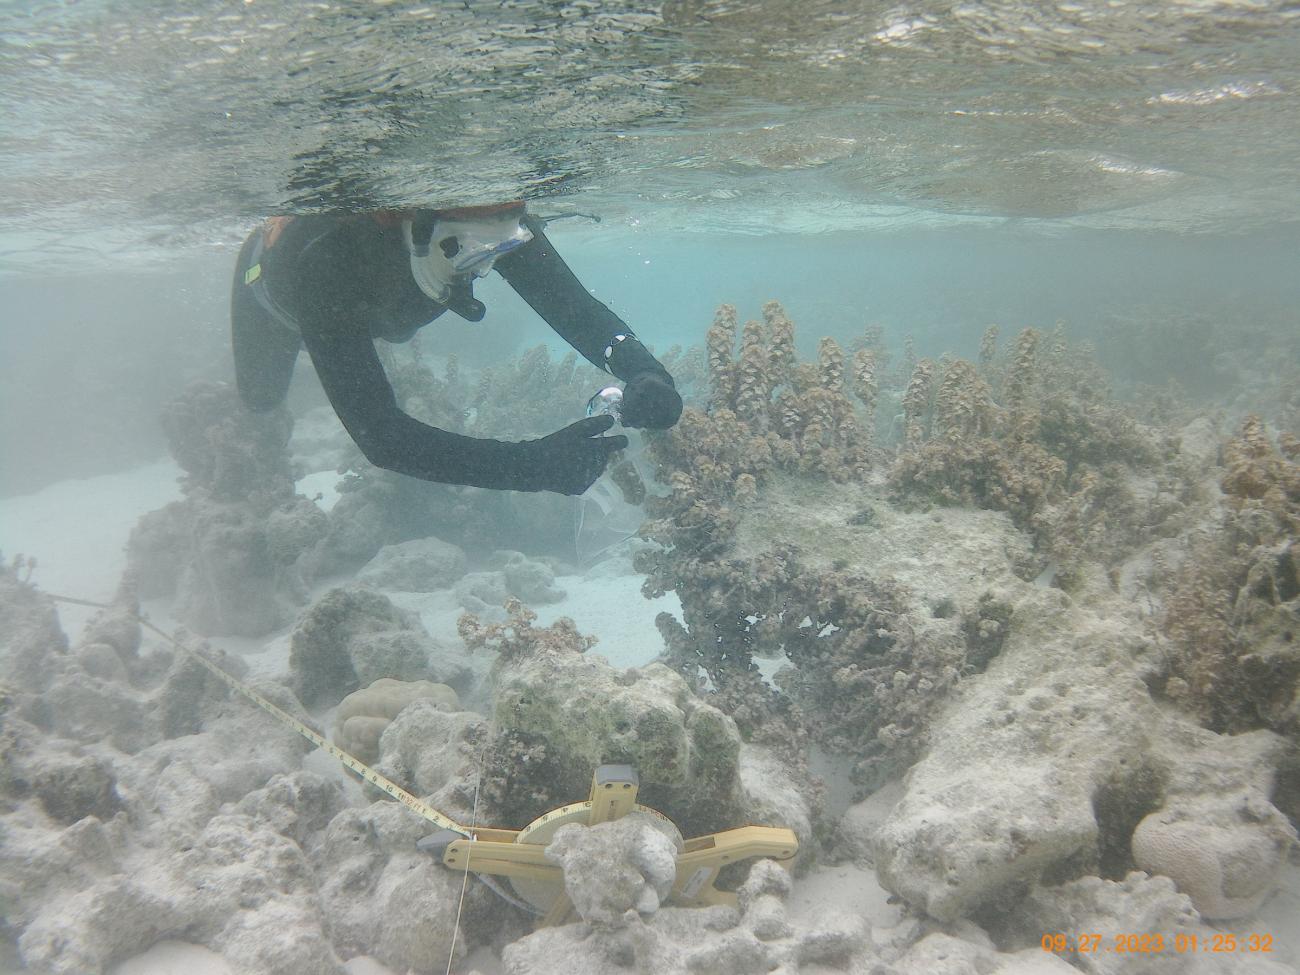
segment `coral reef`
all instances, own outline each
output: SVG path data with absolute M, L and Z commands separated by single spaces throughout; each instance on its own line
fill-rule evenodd
M 428 635 L 413 614 L 394 605 L 385 595 L 369 589 L 355 586 L 334 588 L 322 595 L 301 617 L 290 639 L 289 680 L 295 694 L 308 706 L 329 705 L 383 677 L 403 681 L 432 680 L 465 690 L 473 677 L 468 664 L 454 651 L 440 646 Z
M 1093 874 L 1118 888 L 1138 865 L 1171 876 L 1205 918 L 1249 914 L 1273 890 L 1296 836 L 1282 811 L 1288 750 L 1268 732 L 1233 740 L 1213 733 L 1265 728 L 1290 736 L 1295 725 L 1294 620 L 1295 440 L 1265 437 L 1257 423 L 1222 451 L 1229 532 L 1220 531 L 1202 473 L 1217 460 L 1205 430 L 1188 423 L 1177 433 L 1138 421 L 1139 410 L 1116 402 L 1088 349 L 1027 328 L 999 356 L 996 328 L 984 333 L 978 365 L 948 356 L 935 362 L 906 349 L 903 375 L 887 374 L 877 335 L 855 347 L 848 367 L 837 343 L 822 341 L 817 363 L 799 363 L 780 306 L 742 327 L 734 309 L 724 305 L 708 335 L 711 399 L 651 445 L 668 496 L 650 499 L 646 535 L 661 546 L 638 555 L 648 596 L 677 591 L 683 618 L 659 617 L 669 664 L 735 720 L 746 741 L 771 744 L 790 768 L 813 746 L 851 759 L 859 788 L 871 789 L 916 762 L 895 808 L 845 830 L 894 893 L 928 916 L 956 923 L 1009 911 L 1028 894 Z M 896 403 L 897 457 L 880 478 L 885 447 L 876 440 L 858 467 L 845 458 L 867 435 L 841 440 L 833 471 L 801 431 L 808 417 L 837 430 L 830 410 L 813 416 L 814 391 L 854 394 L 853 429 L 874 432 L 871 412 Z M 1152 691 L 1215 710 L 1210 732 L 1152 701 Z M 1160 586 L 1201 566 L 1197 591 L 1162 602 Z M 961 948 L 972 970 L 1003 963 L 990 946 Z M 925 970 L 923 939 L 893 962 L 900 971 Z M 1153 626 L 1158 613 L 1168 636 L 1184 626 L 1185 650 L 1170 652 Z M 1178 556 L 1200 527 L 1212 539 L 1205 555 Z
M 739 890 L 739 907 L 667 908 L 645 914 L 633 910 L 616 917 L 599 916 L 597 922 L 542 929 L 509 945 L 502 955 L 506 972 L 515 975 L 560 971 L 575 973 L 653 972 L 665 975 L 742 975 L 752 972 L 789 972 L 845 969 L 850 962 L 870 962 L 874 957 L 869 938 L 860 921 L 844 915 L 831 916 L 803 930 L 795 929 L 785 918 L 785 900 L 791 888 L 788 872 L 771 861 L 759 861 Z M 601 900 L 624 900 L 608 881 Z
M 737 318 L 734 306 L 722 305 L 706 339 L 711 389 L 707 415 L 724 428 L 733 422 L 744 428 L 746 452 L 756 455 L 744 473 L 755 474 L 771 465 L 839 480 L 859 476 L 869 468 L 868 436 L 863 433 L 858 413 L 848 395 L 848 384 L 861 395 L 872 397 L 871 382 L 846 384 L 844 353 L 831 338 L 821 340 L 818 364 L 796 362 L 793 325 L 778 302 L 764 305 L 764 323 L 751 320 L 742 327 L 740 357 L 733 359 Z M 667 466 L 694 474 L 693 467 L 705 468 L 698 473 L 706 478 L 719 461 L 706 446 L 702 448 L 680 424 L 667 434 L 672 442 L 660 451 Z M 670 454 L 685 454 L 692 463 L 673 463 Z
M 987 507 L 1010 512 L 1018 523 L 1033 531 L 1040 551 L 1055 561 L 1059 578 L 1068 583 L 1092 559 L 1114 565 L 1156 535 L 1177 532 L 1177 516 L 1186 500 L 1178 489 L 1183 482 L 1169 438 L 1139 423 L 1131 412 L 1110 398 L 1104 376 L 1091 360 L 1089 349 L 1069 347 L 1059 329 L 1047 344 L 1036 329 L 1021 331 L 1003 363 L 994 358 L 995 333 L 981 341 L 980 367 L 961 359 L 949 359 L 937 366 L 924 358 L 916 365 L 903 400 L 904 442 L 889 475 L 899 499 Z
M 425 537 L 383 547 L 355 576 L 358 582 L 377 588 L 413 592 L 429 592 L 449 587 L 465 575 L 467 567 L 466 555 L 461 548 L 433 537 Z
M 789 533 L 785 546 L 772 545 L 771 530 L 791 518 L 802 523 L 802 506 L 854 504 L 853 521 L 883 500 L 862 493 L 869 470 L 868 436 L 879 399 L 880 336 L 870 334 L 855 352 L 850 377 L 839 345 L 828 338 L 819 344 L 817 364 L 797 362 L 791 323 L 776 302 L 764 307 L 765 322 L 746 323 L 739 358 L 733 358 L 737 318 L 733 307 L 721 308 L 707 339 L 712 391 L 708 412 L 688 408 L 678 426 L 653 442 L 651 452 L 670 494 L 647 501 L 652 518 L 642 532 L 664 548 L 639 554 L 636 565 L 647 574 L 646 596 L 676 591 L 682 603 L 683 620 L 660 618 L 670 664 L 691 681 L 703 670 L 719 707 L 734 717 L 747 739 L 797 752 L 809 741 L 854 758 L 858 784 L 867 789 L 908 765 L 923 745 L 927 718 L 964 670 L 979 670 L 996 651 L 1005 612 L 980 617 L 976 604 L 961 607 L 974 621 L 970 636 L 917 623 L 917 607 L 892 579 L 865 563 L 856 573 L 802 550 L 806 538 Z M 903 399 L 906 435 L 920 445 L 931 432 L 943 443 L 987 435 L 993 412 L 987 388 L 969 365 L 950 368 L 932 406 L 933 363 L 923 359 Z M 791 661 L 773 686 L 761 677 L 756 659 L 777 656 Z M 790 510 L 773 511 L 772 492 L 791 498 Z M 737 533 L 748 535 L 745 558 L 736 551 Z M 824 544 L 827 525 L 806 525 Z M 854 406 L 846 391 L 851 387 L 861 406 Z
M 164 411 L 163 424 L 173 456 L 187 474 L 182 482 L 183 499 L 144 516 L 130 537 L 127 556 L 143 597 L 175 596 L 175 615 L 198 632 L 209 635 L 259 636 L 287 623 L 306 596 L 304 557 L 326 532 L 326 517 L 313 503 L 297 495 L 286 449 L 293 423 L 284 409 L 254 415 L 243 408 L 232 386 L 202 382 L 191 387 Z
M 371 763 L 379 758 L 379 742 L 384 731 L 408 705 L 417 700 L 428 700 L 443 711 L 460 711 L 460 703 L 455 691 L 446 685 L 427 681 L 401 681 L 390 678 L 380 678 L 369 685 L 348 695 L 340 702 L 335 714 L 335 728 L 332 740 L 342 748 L 364 762 Z
M 1198 534 L 1180 568 L 1170 582 L 1164 607 L 1162 631 L 1169 638 L 1169 656 L 1164 691 L 1214 729 L 1231 732 L 1267 727 L 1300 742 L 1300 595 L 1300 573 L 1296 556 L 1300 534 L 1300 470 L 1294 438 L 1281 434 L 1275 447 L 1258 417 L 1250 415 L 1222 450 L 1224 506 L 1212 529 Z
M 738 809 L 739 736 L 732 721 L 713 707 L 696 699 L 680 677 L 660 664 L 620 674 L 599 658 L 585 654 L 595 641 L 578 633 L 571 620 L 562 619 L 547 628 L 534 627 L 535 614 L 516 600 L 509 601 L 507 622 L 486 624 L 467 614 L 459 625 L 468 646 L 498 653 L 493 669 L 494 737 L 487 754 L 487 795 L 506 822 L 521 826 L 545 811 L 587 794 L 593 769 L 602 764 L 630 764 L 639 771 L 642 801 L 698 833 L 728 826 Z
M 7 569 L 0 573 L 0 611 L 10 637 L 0 651 L 8 686 L 0 726 L 5 772 L 0 780 L 0 894 L 5 904 L 3 931 L 32 970 L 93 975 L 165 938 L 184 938 L 220 951 L 238 971 L 299 974 L 343 971 L 328 938 L 304 854 L 290 835 L 321 826 L 339 806 L 336 787 L 296 769 L 307 747 L 293 734 L 264 735 L 266 717 L 247 707 L 232 707 L 226 686 L 186 659 L 167 650 L 143 652 L 132 597 L 125 591 L 118 605 L 92 621 L 82 641 L 72 650 L 56 624 L 49 599 Z M 304 718 L 296 702 L 278 685 L 254 681 L 258 693 Z M 40 673 L 21 667 L 23 656 L 44 643 L 46 665 Z M 244 672 L 238 660 L 210 651 L 230 673 Z
M 1132 837 L 1134 855 L 1149 868 L 1169 870 L 1209 917 L 1234 895 L 1265 897 L 1295 835 L 1270 801 L 1283 743 L 1269 732 L 1221 738 L 1152 702 L 1144 680 L 1159 667 L 1155 647 L 1119 620 L 1092 614 L 1052 591 L 1028 586 L 1017 598 L 1006 647 L 980 680 L 965 686 L 935 727 L 929 752 L 910 772 L 906 793 L 874 836 L 873 851 L 881 883 L 940 920 L 1003 911 L 1033 886 L 1109 869 L 1120 877 L 1135 864 L 1125 852 Z M 1200 862 L 1225 880 L 1214 891 L 1174 853 L 1193 835 L 1205 843 Z M 1237 868 L 1250 859 L 1251 878 L 1243 881 Z
M 211 948 L 239 975 L 344 975 L 344 959 L 363 952 L 397 970 L 435 970 L 452 958 L 462 880 L 414 845 L 434 827 L 387 797 L 368 804 L 339 784 L 300 767 L 310 744 L 241 699 L 186 654 L 142 648 L 136 607 L 129 591 L 90 624 L 83 639 L 71 648 L 56 623 L 50 601 L 8 565 L 0 573 L 0 618 L 6 622 L 0 656 L 5 684 L 0 700 L 0 898 L 5 904 L 1 933 L 31 970 L 63 975 L 99 975 L 162 940 L 177 939 Z M 383 682 L 345 708 L 393 716 L 379 740 L 379 767 L 469 821 L 486 722 L 457 709 L 450 689 L 397 687 Z M 459 948 L 510 932 L 517 923 L 489 891 L 476 885 L 466 893 Z M 280 684 L 250 679 L 241 660 L 207 647 L 206 655 L 298 720 L 312 723 L 295 698 Z M 366 601 L 349 604 L 364 631 L 382 609 Z M 44 667 L 26 666 L 41 651 Z
M 906 346 L 891 363 L 878 326 L 847 342 L 825 338 L 800 362 L 792 321 L 774 301 L 751 322 L 722 307 L 703 349 L 670 354 L 690 404 L 677 428 L 648 437 L 658 483 L 620 481 L 652 514 L 636 558 L 649 596 L 676 591 L 683 615 L 658 618 L 666 652 L 652 665 L 616 671 L 571 619 L 540 628 L 529 605 L 555 600 L 570 509 L 521 508 L 493 493 L 417 484 L 357 465 L 327 523 L 293 495 L 281 417 L 247 425 L 219 386 L 192 393 L 169 422 L 187 476 L 185 501 L 143 521 L 133 542 L 135 575 L 77 640 L 69 642 L 25 562 L 0 565 L 0 931 L 32 970 L 97 975 L 165 938 L 214 949 L 240 975 L 292 975 L 365 969 L 362 953 L 397 971 L 436 971 L 490 948 L 508 972 L 845 972 L 893 975 L 1060 972 L 1282 975 L 1286 958 L 1043 949 L 1045 933 L 1213 938 L 1284 915 L 1294 903 L 1300 784 L 1300 575 L 1300 441 L 1250 416 L 1224 444 L 1220 417 L 1188 418 L 1183 403 L 1120 406 L 1084 349 L 1030 328 L 999 352 L 995 326 L 980 341 L 977 363 Z M 228 596 L 244 571 L 264 626 L 322 572 L 349 569 L 431 615 L 459 602 L 461 647 L 441 647 L 412 614 L 365 585 L 326 591 L 298 620 L 284 682 L 254 679 L 239 655 L 206 646 L 209 657 L 304 723 L 334 707 L 335 741 L 458 822 L 519 827 L 588 793 L 594 766 L 623 762 L 639 768 L 641 801 L 673 820 L 640 817 L 557 830 L 544 854 L 560 867 L 579 922 L 532 932 L 527 916 L 416 848 L 435 826 L 332 766 L 184 653 L 143 645 L 137 594 L 158 594 L 199 563 Z M 417 355 L 387 362 L 405 409 L 450 430 L 511 438 L 563 426 L 602 377 L 537 350 L 477 380 L 452 361 L 436 376 Z M 726 871 L 739 905 L 686 910 L 666 904 L 681 839 L 747 823 L 790 826 L 802 841 L 797 875 L 767 860 Z M 461 699 L 483 701 L 490 717 L 462 709 Z
M 895 584 L 832 568 L 811 569 L 792 548 L 769 550 L 753 559 L 732 559 L 695 570 L 690 588 L 678 587 L 689 629 L 665 614 L 658 620 L 668 648 L 667 662 L 686 675 L 702 669 L 711 680 L 718 705 L 734 717 L 748 739 L 789 749 L 811 742 L 855 759 L 855 779 L 866 789 L 906 767 L 923 742 L 925 716 L 954 683 L 962 668 L 961 646 L 919 634 L 908 621 L 906 604 Z M 754 657 L 760 651 L 781 653 L 791 664 L 776 673 L 774 689 L 761 678 Z

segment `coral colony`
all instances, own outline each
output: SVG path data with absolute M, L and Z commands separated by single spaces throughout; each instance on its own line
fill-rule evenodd
M 535 609 L 589 583 L 573 567 L 570 501 L 424 484 L 372 469 L 345 443 L 292 447 L 288 414 L 248 417 L 223 387 L 196 386 L 167 411 L 172 451 L 186 473 L 183 499 L 140 520 L 120 598 L 71 643 L 26 559 L 0 570 L 0 883 L 4 935 L 31 971 L 97 974 L 165 939 L 206 945 L 239 974 L 323 975 L 364 954 L 398 972 L 470 971 L 470 951 L 513 975 L 528 973 L 971 972 L 1295 972 L 1268 901 L 1286 877 L 1300 811 L 1300 410 L 1280 399 L 1269 413 L 1210 414 L 1165 391 L 1119 400 L 1090 350 L 1057 329 L 983 334 L 975 359 L 890 352 L 878 325 L 845 343 L 822 337 L 806 361 L 782 305 L 769 301 L 756 321 L 721 307 L 701 347 L 665 355 L 688 403 L 677 427 L 648 438 L 648 466 L 615 469 L 613 480 L 647 515 L 640 533 L 613 561 L 652 598 L 675 593 L 681 613 L 660 613 L 656 662 L 621 671 L 599 654 L 617 651 L 565 618 L 540 627 Z M 259 637 L 288 632 L 285 672 L 253 679 L 240 655 L 181 636 L 225 670 L 450 817 L 513 829 L 587 794 L 595 766 L 635 765 L 642 801 L 676 825 L 670 836 L 633 818 L 557 832 L 545 855 L 563 870 L 577 922 L 536 930 L 527 911 L 461 876 L 415 846 L 430 825 L 370 786 L 360 787 L 173 647 L 141 639 L 139 599 L 157 600 L 194 635 Z M 401 402 L 413 415 L 472 436 L 535 436 L 569 421 L 603 375 L 539 349 L 477 376 L 452 360 L 436 371 L 417 356 L 388 364 Z M 736 903 L 689 909 L 666 900 L 680 838 L 750 823 L 790 827 L 801 844 L 793 869 L 762 859 L 732 872 Z M 341 498 L 328 513 L 294 492 L 294 463 L 344 469 Z M 454 606 L 460 625 L 434 636 L 404 603 L 419 595 Z M 798 907 L 800 889 L 836 891 L 816 910 Z

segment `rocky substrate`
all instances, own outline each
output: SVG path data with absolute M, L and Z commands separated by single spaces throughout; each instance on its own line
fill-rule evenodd
M 464 623 L 461 646 L 429 638 L 416 618 L 370 587 L 338 586 L 304 610 L 290 639 L 290 668 L 280 679 L 250 682 L 276 705 L 366 753 L 379 770 L 455 818 L 512 827 L 585 794 L 593 764 L 627 761 L 640 769 L 643 801 L 667 814 L 688 836 L 750 822 L 794 827 L 803 847 L 793 871 L 764 860 L 738 876 L 738 903 L 691 910 L 665 903 L 672 856 L 663 836 L 636 819 L 558 831 L 546 854 L 563 869 L 578 921 L 532 932 L 530 916 L 473 883 L 459 912 L 461 880 L 415 846 L 434 826 L 351 778 L 171 646 L 141 637 L 129 591 L 70 645 L 47 598 L 7 567 L 0 575 L 0 888 L 4 934 L 33 972 L 96 974 L 167 939 L 205 945 L 248 975 L 342 974 L 346 961 L 367 955 L 395 971 L 444 972 L 449 957 L 487 950 L 510 975 L 559 972 L 731 973 L 770 972 L 972 975 L 1069 972 L 1276 975 L 1295 971 L 1296 931 L 1271 929 L 1272 954 L 1042 950 L 1044 934 L 1197 938 L 1203 945 L 1264 915 L 1295 854 L 1295 826 L 1276 805 L 1278 772 L 1292 760 L 1289 742 L 1268 730 L 1233 736 L 1209 732 L 1151 690 L 1162 653 L 1145 615 L 1101 574 L 1066 593 L 1035 578 L 1026 537 L 997 512 L 899 512 L 869 486 L 846 485 L 805 496 L 789 485 L 768 495 L 773 528 L 763 543 L 814 536 L 827 540 L 817 555 L 894 579 L 900 606 L 935 643 L 986 647 L 980 670 L 967 670 L 928 721 L 924 754 L 905 777 L 845 811 L 829 803 L 811 773 L 775 748 L 745 743 L 734 721 L 664 665 L 617 671 L 588 649 L 591 641 L 562 621 L 543 629 L 511 592 L 546 599 L 554 584 L 545 566 L 502 552 L 492 595 L 507 607 Z M 433 541 L 387 552 L 370 576 L 417 591 L 463 587 L 469 575 L 455 548 Z M 875 912 L 832 902 L 811 916 L 791 909 L 798 887 L 848 861 L 873 869 L 895 905 Z M 248 673 L 240 658 L 209 646 L 204 651 L 235 677 Z

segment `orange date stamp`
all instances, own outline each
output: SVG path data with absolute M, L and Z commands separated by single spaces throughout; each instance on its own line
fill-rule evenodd
M 1218 932 L 1208 935 L 1181 932 L 1170 935 L 1155 933 L 1122 933 L 1105 935 L 1098 933 L 1045 933 L 1041 940 L 1042 949 L 1047 952 L 1063 954 L 1099 954 L 1104 953 L 1146 955 L 1163 953 L 1190 954 L 1268 953 L 1273 951 L 1273 935 L 1259 933 L 1241 934 Z

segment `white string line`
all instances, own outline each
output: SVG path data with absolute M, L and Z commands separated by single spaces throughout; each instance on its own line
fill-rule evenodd
M 455 955 L 455 951 L 464 904 L 467 893 L 475 831 L 477 827 L 477 817 L 483 766 L 483 756 L 486 749 L 486 735 L 485 740 L 479 751 L 479 757 L 470 826 L 471 833 L 470 840 L 466 845 L 466 855 L 462 883 L 453 930 L 446 974 L 451 975 Z

